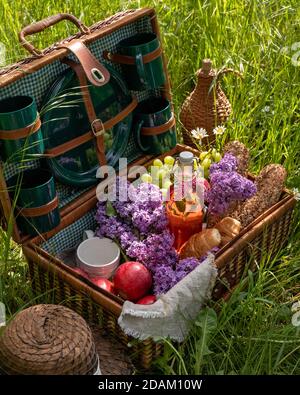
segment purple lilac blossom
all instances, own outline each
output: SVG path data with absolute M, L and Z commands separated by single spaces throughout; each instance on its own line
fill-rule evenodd
M 173 246 L 174 240 L 174 236 L 166 229 L 165 231 L 159 234 L 151 234 L 143 240 L 133 242 L 127 250 L 127 255 L 132 258 L 133 258 L 142 263 L 143 263 L 153 274 L 158 266 L 163 265 L 171 267 L 175 267 L 178 260 L 178 255 L 176 251 Z
M 170 289 L 177 283 L 176 272 L 170 266 L 166 265 L 161 265 L 157 267 L 153 276 L 154 288 L 154 294 L 157 296 L 164 294 Z
M 215 171 L 230 172 L 235 172 L 237 169 L 237 161 L 236 157 L 230 154 L 225 154 L 223 158 L 217 163 L 213 163 L 210 167 L 210 174 L 214 173 Z
M 245 200 L 253 196 L 257 190 L 255 184 L 250 180 L 242 176 L 235 171 L 237 167 L 237 160 L 233 155 L 225 154 L 222 160 L 218 163 L 211 165 L 210 170 L 210 180 L 211 188 L 205 194 L 205 199 L 208 204 L 208 211 L 213 214 L 218 215 L 224 214 L 229 209 L 230 205 L 233 201 Z
M 153 277 L 154 283 L 154 294 L 158 296 L 165 293 L 170 290 L 173 286 L 183 279 L 188 274 L 192 271 L 202 262 L 203 262 L 206 256 L 200 259 L 200 260 L 194 257 L 187 258 L 179 261 L 177 264 L 175 269 L 167 265 L 162 264 L 162 265 L 156 267 L 154 273 Z

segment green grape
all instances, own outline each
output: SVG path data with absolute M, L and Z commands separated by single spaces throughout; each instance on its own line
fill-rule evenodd
M 208 151 L 204 151 L 200 153 L 199 158 L 202 162 L 206 157 L 209 158 L 210 158 L 210 153 Z
M 168 189 L 162 188 L 161 191 L 163 199 L 166 199 L 168 195 Z
M 159 170 L 157 173 L 157 177 L 158 181 L 160 187 L 162 187 L 164 180 L 167 174 L 166 171 L 162 169 L 163 170 Z
M 164 163 L 167 165 L 172 166 L 174 165 L 175 159 L 171 156 L 166 156 L 164 159 Z
M 165 180 L 167 181 L 164 181 L 162 185 L 163 189 L 169 190 L 168 189 L 174 184 L 169 180 Z
M 209 178 L 210 172 L 208 168 L 207 168 L 205 169 L 204 170 L 204 176 L 206 179 Z
M 197 170 L 198 168 L 198 163 L 196 159 L 194 159 L 193 162 L 193 166 L 194 170 Z
M 171 171 L 172 167 L 169 165 L 165 164 L 159 169 L 162 170 L 166 171 L 166 173 L 169 173 Z
M 222 160 L 222 155 L 218 152 L 217 151 L 214 158 L 215 162 L 218 162 L 216 163 L 220 162 L 221 158 Z
M 161 160 L 160 159 L 156 159 L 153 161 L 153 165 L 156 167 L 160 167 L 159 168 L 163 166 L 163 164 Z
M 213 160 L 215 160 L 215 156 L 217 152 L 217 151 L 214 147 L 211 152 L 211 157 L 212 155 Z
M 211 159 L 207 158 L 205 158 L 202 162 L 201 164 L 204 169 L 209 169 L 209 166 L 210 168 L 212 162 Z
M 150 174 L 146 173 L 145 173 L 141 176 L 141 180 L 144 182 L 148 183 L 152 183 L 153 180 Z
M 160 169 L 160 167 L 154 166 L 152 165 L 148 167 L 148 173 L 152 175 L 152 176 L 157 174 L 157 173 Z
M 198 167 L 198 173 L 202 176 L 204 177 L 204 169 L 200 164 Z

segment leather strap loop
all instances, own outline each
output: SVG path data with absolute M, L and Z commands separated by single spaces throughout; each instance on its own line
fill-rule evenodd
M 16 140 L 27 137 L 29 135 L 36 133 L 41 127 L 41 122 L 39 117 L 37 117 L 36 121 L 30 125 L 23 128 L 12 130 L 0 130 L 0 139 L 7 140 Z
M 158 135 L 163 133 L 167 131 L 174 126 L 175 126 L 175 118 L 173 114 L 169 121 L 161 125 L 153 127 L 142 127 L 141 130 L 141 134 L 145 136 L 149 136 Z
M 109 51 L 104 51 L 103 54 L 104 59 L 108 60 L 114 63 L 124 64 L 129 65 L 135 65 L 135 57 L 131 56 L 110 53 Z M 144 64 L 149 63 L 160 56 L 161 56 L 162 52 L 162 49 L 160 45 L 158 48 L 151 52 L 145 55 L 143 55 L 143 62 Z
M 74 139 L 63 144 L 57 146 L 53 148 L 46 150 L 45 154 L 50 157 L 56 157 L 61 155 L 66 152 L 71 150 L 93 139 L 94 136 L 97 137 L 98 133 L 103 133 L 103 130 L 108 130 L 124 119 L 127 116 L 135 109 L 138 103 L 137 99 L 134 96 L 132 102 L 119 113 L 114 117 L 107 121 L 103 123 L 101 122 L 103 129 L 100 126 L 100 129 L 95 131 L 90 131 Z M 98 119 L 94 119 L 94 127 Z
M 99 62 L 85 45 L 79 40 L 72 40 L 71 42 L 58 45 L 61 48 L 65 48 L 72 52 L 76 57 L 80 63 L 84 71 L 85 76 L 89 80 L 91 84 L 100 87 L 104 85 L 108 82 L 110 78 L 110 74 L 108 70 Z
M 59 201 L 57 195 L 54 199 L 45 205 L 37 207 L 27 208 L 23 208 L 17 207 L 18 211 L 19 209 L 19 214 L 25 217 L 36 217 L 48 214 L 56 208 L 58 207 Z

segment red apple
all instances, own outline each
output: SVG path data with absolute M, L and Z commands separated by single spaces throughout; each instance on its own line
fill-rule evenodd
M 114 293 L 114 286 L 112 282 L 105 278 L 99 277 L 98 276 L 96 277 L 91 278 L 91 281 L 97 286 L 109 292 Z
M 72 267 L 72 270 L 83 277 L 90 279 L 89 278 L 89 277 L 87 273 L 85 271 L 78 267 L 74 267 L 73 269 Z
M 114 285 L 116 290 L 120 295 L 124 299 L 132 301 L 136 301 L 143 297 L 148 292 L 152 285 L 152 278 L 151 274 L 147 268 L 142 264 L 138 262 L 125 262 L 119 266 L 115 274 L 114 279 Z
M 145 296 L 136 302 L 137 304 L 148 305 L 152 304 L 157 301 L 156 296 L 152 295 L 147 295 Z

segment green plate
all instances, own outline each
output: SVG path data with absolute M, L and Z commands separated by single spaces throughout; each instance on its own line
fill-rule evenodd
M 44 100 L 42 108 L 42 130 L 45 141 L 46 148 L 50 149 L 67 142 L 91 130 L 90 123 L 87 116 L 77 78 L 72 69 L 68 69 L 59 76 L 50 89 Z M 87 187 L 97 183 L 96 173 L 99 166 L 94 140 L 91 140 L 54 158 L 48 159 L 51 168 L 56 178 L 63 183 L 74 186 Z M 118 73 L 108 65 L 104 65 L 110 73 L 110 81 L 102 87 L 88 86 L 97 117 L 101 119 L 103 123 L 112 118 L 124 109 L 132 100 L 127 87 Z M 130 114 L 111 129 L 105 131 L 105 149 L 108 165 L 115 167 L 127 146 L 132 124 L 132 114 Z

